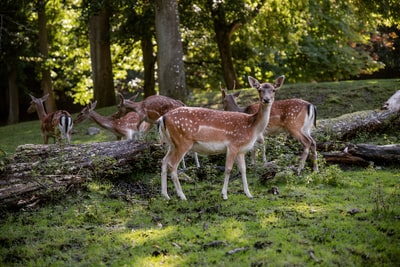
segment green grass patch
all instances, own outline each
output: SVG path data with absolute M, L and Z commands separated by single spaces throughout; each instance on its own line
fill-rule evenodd
M 250 200 L 244 195 L 240 179 L 232 179 L 229 189 L 229 200 L 223 201 L 220 195 L 222 176 L 214 177 L 206 181 L 182 182 L 188 201 L 178 200 L 171 183 L 169 188 L 172 199 L 168 201 L 159 196 L 159 175 L 148 175 L 145 180 L 149 190 L 158 194 L 152 196 L 123 192 L 118 198 L 113 194 L 116 185 L 111 183 L 90 182 L 85 189 L 49 205 L 32 210 L 3 214 L 0 229 L 0 260 L 5 266 L 226 266 L 304 266 L 320 264 L 324 266 L 396 266 L 400 261 L 400 170 L 377 170 L 370 168 L 366 170 L 354 170 L 339 173 L 340 184 L 334 187 L 325 181 L 309 182 L 308 172 L 295 182 L 283 179 L 261 185 L 253 175 L 249 172 L 250 188 L 255 198 Z M 272 185 L 279 187 L 279 195 L 273 195 L 268 192 Z M 338 172 L 334 167 L 327 167 L 322 171 L 328 175 Z

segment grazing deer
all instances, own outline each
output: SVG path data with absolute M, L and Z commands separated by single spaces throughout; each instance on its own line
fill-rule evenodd
M 93 121 L 103 128 L 112 132 L 116 136 L 117 140 L 121 140 L 123 136 L 128 140 L 133 140 L 138 133 L 147 132 L 150 128 L 152 125 L 146 122 L 141 124 L 141 128 L 138 127 L 139 121 L 139 115 L 135 112 L 129 112 L 122 117 L 118 117 L 118 113 L 108 117 L 103 116 L 93 110 L 96 108 L 97 101 L 89 103 L 86 107 L 85 106 L 76 118 L 74 122 L 77 124 L 82 122 L 88 119 Z
M 41 122 L 41 129 L 44 141 L 44 144 L 48 144 L 49 137 L 54 137 L 54 143 L 58 142 L 60 143 L 61 139 L 66 139 L 69 145 L 70 144 L 72 132 L 73 125 L 73 121 L 71 115 L 67 111 L 63 110 L 58 110 L 54 112 L 47 114 L 44 107 L 44 102 L 48 99 L 49 93 L 40 98 L 36 98 L 30 94 L 32 100 L 30 105 L 27 111 L 29 113 L 33 113 L 36 111 Z
M 221 111 L 203 108 L 189 107 L 183 107 L 177 108 L 164 115 L 158 121 L 158 128 L 162 142 L 168 143 L 168 151 L 162 161 L 161 180 L 161 192 L 164 197 L 170 199 L 167 192 L 167 173 L 170 169 L 172 179 L 177 193 L 182 200 L 186 200 L 177 175 L 177 166 L 189 150 L 199 153 L 208 154 L 219 154 L 226 153 L 226 158 L 224 178 L 224 182 L 222 192 L 223 199 L 227 199 L 227 192 L 229 179 L 235 159 L 242 176 L 243 185 L 245 194 L 250 198 L 253 198 L 248 188 L 246 173 L 245 153 L 252 149 L 258 137 L 264 130 L 268 123 L 272 104 L 274 101 L 276 90 L 280 89 L 284 81 L 284 76 L 278 77 L 273 84 L 269 83 L 264 83 L 260 84 L 255 78 L 248 76 L 249 82 L 252 87 L 258 90 L 260 106 L 257 112 L 253 114 L 248 114 L 236 112 Z
M 309 154 L 311 148 L 313 164 L 313 171 L 317 172 L 318 170 L 316 146 L 316 142 L 311 135 L 311 127 L 316 125 L 316 109 L 314 105 L 306 101 L 299 99 L 288 99 L 286 100 L 278 100 L 274 102 L 271 109 L 270 118 L 266 131 L 266 135 L 278 134 L 285 131 L 301 143 L 303 148 L 303 152 L 301 156 L 301 160 L 297 171 L 299 175 L 305 166 L 305 162 Z M 224 110 L 240 112 L 251 114 L 255 113 L 259 108 L 259 103 L 252 104 L 244 108 L 239 107 L 235 99 L 240 95 L 240 91 L 229 94 L 223 89 L 221 89 L 222 93 L 223 106 Z M 262 144 L 263 162 L 266 162 L 264 139 L 264 135 L 262 132 L 257 141 Z M 255 160 L 255 149 L 253 149 L 251 160 L 253 164 Z
M 156 124 L 158 119 L 165 114 L 170 111 L 179 107 L 185 106 L 185 104 L 178 100 L 165 96 L 159 95 L 155 95 L 149 96 L 142 101 L 138 102 L 134 102 L 140 93 L 140 91 L 133 96 L 129 99 L 125 99 L 121 93 L 119 93 L 120 98 L 119 111 L 121 114 L 125 114 L 126 112 L 133 111 L 137 112 L 139 115 L 139 124 L 140 126 L 143 122 L 147 122 L 151 124 Z M 200 167 L 198 157 L 196 153 L 194 153 L 194 158 L 197 167 Z M 182 163 L 184 169 L 186 168 L 184 160 Z
M 155 95 L 149 96 L 142 101 L 138 102 L 134 102 L 140 92 L 139 92 L 129 99 L 125 99 L 121 93 L 119 93 L 120 99 L 119 110 L 123 115 L 130 111 L 134 111 L 139 114 L 141 124 L 144 120 L 145 121 L 152 124 L 156 124 L 157 120 L 163 115 L 171 110 L 176 109 L 174 108 L 185 106 L 185 104 L 178 100 L 165 96 L 159 95 Z

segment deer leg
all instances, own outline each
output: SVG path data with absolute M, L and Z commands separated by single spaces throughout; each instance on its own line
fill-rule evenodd
M 194 153 L 194 157 L 197 169 L 198 168 L 200 168 L 200 163 L 199 162 L 198 155 L 195 151 Z
M 256 156 L 256 147 L 255 145 L 251 151 L 251 153 L 250 164 L 253 165 L 255 164 Z
M 248 186 L 246 174 L 246 170 L 245 155 L 241 153 L 237 155 L 237 162 L 239 170 L 242 176 L 242 180 L 245 194 L 246 194 L 248 198 L 253 198 L 253 197 L 250 192 Z
M 262 135 L 259 140 L 262 146 L 262 155 L 263 163 L 267 162 L 266 161 L 266 151 L 264 138 Z
M 162 161 L 161 180 L 161 192 L 164 197 L 169 200 L 170 198 L 167 191 L 167 181 L 168 169 L 168 165 L 170 153 L 170 149 L 169 149 L 166 155 L 163 159 Z
M 167 177 L 168 169 L 170 170 L 171 174 L 171 178 L 174 184 L 177 194 L 182 200 L 186 200 L 186 198 L 182 190 L 181 184 L 180 184 L 177 172 L 177 169 L 179 164 L 182 160 L 184 156 L 184 153 L 181 157 L 179 155 L 175 149 L 170 148 L 167 153 L 167 154 L 164 158 L 162 164 L 162 172 L 161 176 L 162 180 L 161 182 L 162 190 L 162 195 L 164 196 L 168 199 L 170 199 L 167 192 Z
M 300 142 L 303 148 L 303 152 L 300 158 L 300 162 L 297 170 L 297 174 L 300 175 L 301 172 L 304 168 L 306 160 L 308 156 L 311 143 L 310 139 L 303 133 L 294 132 L 290 132 L 291 136 L 293 137 Z
M 222 192 L 223 199 L 226 200 L 228 199 L 227 194 L 228 185 L 231 171 L 234 163 L 235 155 L 234 153 L 229 152 L 229 147 L 227 153 L 225 167 L 224 178 L 224 182 Z
M 300 162 L 297 173 L 298 173 L 299 176 L 301 172 L 304 169 L 305 163 L 309 153 L 309 146 L 303 145 L 303 153 L 302 153 Z
M 313 164 L 313 170 L 314 172 L 318 172 L 319 171 L 318 166 L 318 162 L 316 148 L 316 144 L 315 140 L 311 137 L 310 136 L 311 144 L 311 148 Z

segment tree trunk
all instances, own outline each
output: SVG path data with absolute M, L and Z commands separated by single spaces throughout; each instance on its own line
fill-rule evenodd
M 112 106 L 116 104 L 116 99 L 114 89 L 111 57 L 110 44 L 110 26 L 109 19 L 110 13 L 108 9 L 102 9 L 98 13 L 90 15 L 89 22 L 89 30 L 90 46 L 91 64 L 93 76 L 94 98 L 98 103 L 98 107 Z
M 48 60 L 49 56 L 48 40 L 47 33 L 47 20 L 45 8 L 46 2 L 45 0 L 39 0 L 37 5 L 38 9 L 38 17 L 39 39 L 39 43 L 40 51 L 42 59 L 41 66 L 41 72 L 42 76 L 41 81 L 41 86 L 43 91 L 43 95 L 49 94 L 49 96 L 45 103 L 47 113 L 53 112 L 57 110 L 54 96 L 54 92 L 51 77 L 49 66 L 46 64 Z
M 141 45 L 143 56 L 144 78 L 144 98 L 145 98 L 151 95 L 155 95 L 156 94 L 155 87 L 155 76 L 154 78 L 155 70 L 155 66 L 156 58 L 154 55 L 153 47 L 152 36 L 148 34 L 147 34 L 142 37 L 141 41 Z
M 183 49 L 181 39 L 178 9 L 178 5 L 176 0 L 155 0 L 156 16 L 156 33 L 158 56 L 157 54 L 158 71 L 160 94 L 168 96 L 185 102 L 188 96 L 188 92 L 186 85 L 185 74 L 183 60 Z
M 236 73 L 233 62 L 232 57 L 231 36 L 233 32 L 233 28 L 220 23 L 216 18 L 214 21 L 214 30 L 216 35 L 216 39 L 218 46 L 221 60 L 221 64 L 223 73 L 224 80 L 226 84 L 228 90 L 231 90 L 235 88 L 240 88 L 237 79 Z
M 20 208 L 46 198 L 58 191 L 67 190 L 73 186 L 94 178 L 101 179 L 105 178 L 116 179 L 120 176 L 137 171 L 159 170 L 161 160 L 166 152 L 161 145 L 145 143 L 139 143 L 130 140 L 122 141 L 63 146 L 55 145 L 34 145 L 30 144 L 19 146 L 12 158 L 3 168 L 3 172 L 0 176 L 0 208 Z
M 9 99 L 9 111 L 8 115 L 7 124 L 14 124 L 19 122 L 19 95 L 17 83 L 17 68 L 15 63 L 10 63 L 10 68 L 8 74 Z

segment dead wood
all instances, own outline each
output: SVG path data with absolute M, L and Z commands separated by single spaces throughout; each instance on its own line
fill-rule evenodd
M 395 124 L 400 124 L 400 112 L 396 112 L 376 110 L 367 110 L 343 115 L 338 118 L 318 120 L 317 127 L 314 131 L 314 135 L 318 137 L 320 136 L 329 137 L 333 141 L 347 141 L 362 133 L 379 132 L 383 132 L 389 129 Z
M 3 171 L 0 175 L 0 208 L 19 208 L 31 205 L 44 198 L 51 196 L 54 192 L 67 191 L 72 187 L 83 183 L 89 179 L 98 178 L 113 178 L 135 171 L 148 170 L 158 170 L 160 161 L 164 154 L 164 150 L 160 145 L 147 143 L 139 143 L 132 141 L 116 141 L 112 142 L 95 143 L 63 146 L 57 145 L 37 145 L 29 144 L 19 146 L 11 159 L 2 169 Z

